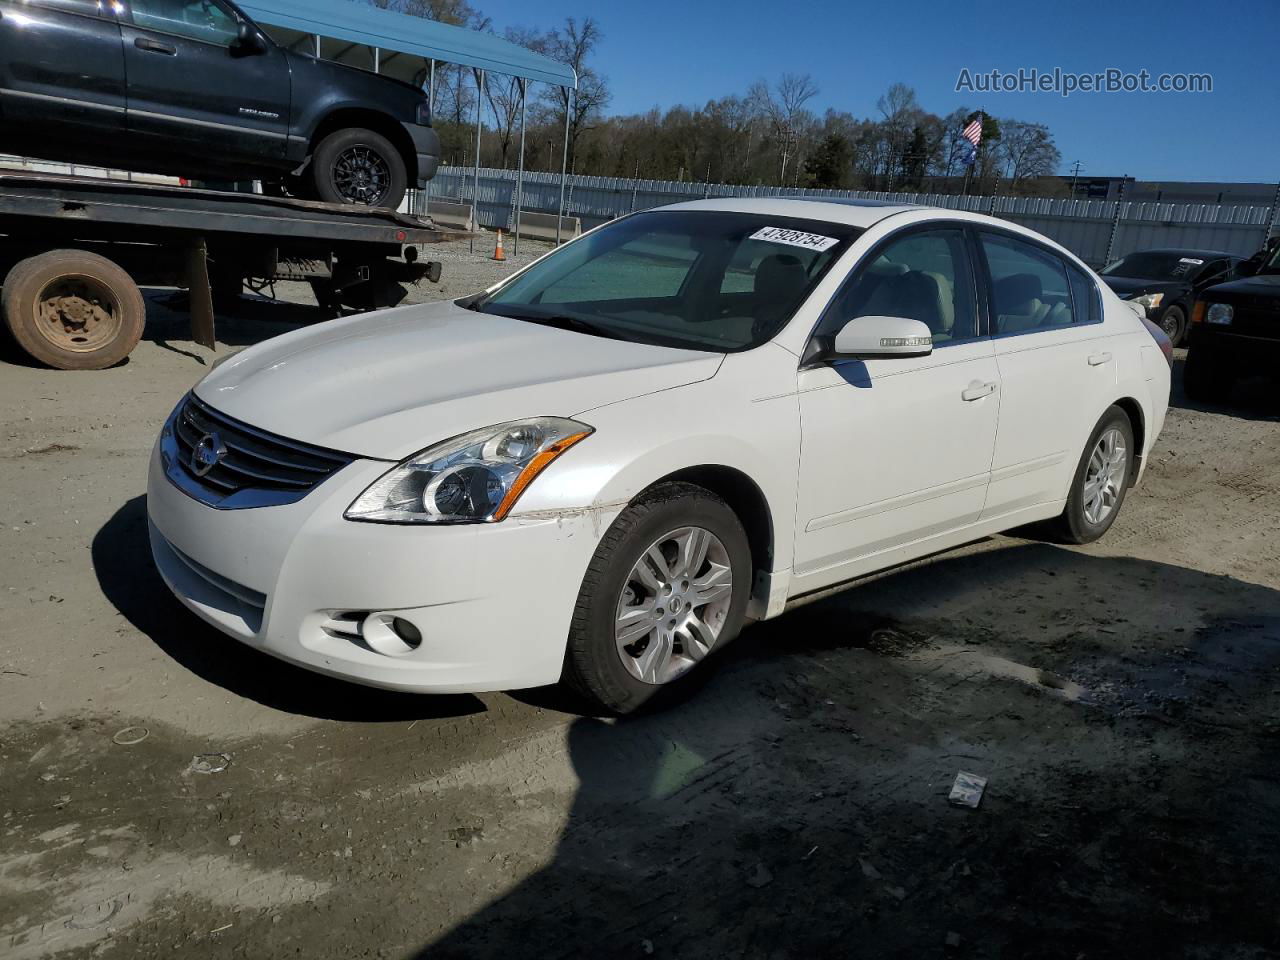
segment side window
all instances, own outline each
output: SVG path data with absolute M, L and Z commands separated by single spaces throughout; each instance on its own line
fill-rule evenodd
M 935 346 L 977 338 L 972 274 L 962 230 L 945 228 L 910 233 L 888 244 L 869 262 L 859 266 L 852 279 L 841 289 L 828 307 L 819 329 L 822 334 L 833 334 L 850 321 L 863 316 L 898 316 L 922 321 L 932 330 Z
M 1071 326 L 1075 321 L 1065 263 L 1060 258 L 1034 245 L 1001 235 L 985 233 L 979 234 L 991 277 L 991 292 L 994 336 Z
M 212 0 L 132 0 L 131 9 L 134 24 L 139 27 L 177 35 L 224 46 L 232 45 L 238 34 L 238 23 L 228 10 Z
M 1101 323 L 1102 317 L 1100 296 L 1095 282 L 1083 271 L 1068 263 L 1068 272 L 1070 280 L 1075 320 L 1076 323 Z
M 32 6 L 42 7 L 57 11 L 81 14 L 91 16 L 109 16 L 110 12 L 107 8 L 107 0 L 29 0 Z

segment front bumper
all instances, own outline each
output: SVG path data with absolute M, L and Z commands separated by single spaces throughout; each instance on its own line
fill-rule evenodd
M 1189 347 L 1191 351 L 1210 353 L 1220 362 L 1224 363 L 1239 375 L 1254 374 L 1275 376 L 1280 375 L 1280 338 L 1235 332 L 1230 325 L 1212 325 L 1202 322 L 1193 326 Z
M 382 461 L 356 460 L 292 504 L 223 511 L 191 499 L 165 476 L 159 442 L 151 457 L 148 482 L 148 513 L 153 557 L 165 582 L 184 605 L 221 631 L 264 652 L 311 670 L 377 687 L 433 693 L 513 689 L 554 683 L 560 675 L 571 616 L 586 568 L 602 533 L 590 515 L 506 519 L 502 523 L 430 527 L 351 522 L 342 518 L 343 510 L 390 465 Z M 383 654 L 362 639 L 354 628 L 367 613 L 389 613 L 413 623 L 423 638 L 417 649 Z
M 413 123 L 402 123 L 414 146 L 416 157 L 416 176 L 415 183 L 418 188 L 424 188 L 435 175 L 440 161 L 441 147 L 439 136 L 431 126 Z

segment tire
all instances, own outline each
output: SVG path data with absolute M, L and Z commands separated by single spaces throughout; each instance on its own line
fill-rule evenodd
M 1187 397 L 1197 402 L 1208 403 L 1220 403 L 1229 400 L 1234 386 L 1234 378 L 1219 356 L 1204 344 L 1196 344 L 1188 352 L 1183 374 L 1183 386 Z
M 1120 407 L 1112 406 L 1104 414 L 1090 436 L 1073 477 L 1071 489 L 1063 513 L 1056 519 L 1054 532 L 1065 542 L 1079 544 L 1096 541 L 1106 533 L 1120 512 L 1135 468 L 1138 452 L 1135 448 L 1132 425 L 1127 414 Z M 1110 481 L 1103 486 L 1113 491 L 1109 504 L 1104 502 L 1105 512 L 1100 515 L 1092 510 L 1093 504 L 1087 494 L 1096 478 L 1100 466 Z M 1123 444 L 1123 464 L 1100 465 L 1095 459 L 1095 453 L 1107 461 L 1103 438 L 1113 439 L 1116 435 Z
M 311 184 L 319 200 L 332 203 L 355 204 L 396 209 L 403 200 L 407 186 L 407 174 L 404 158 L 385 137 L 371 130 L 360 128 L 349 128 L 327 135 L 315 150 L 309 169 Z
M 626 714 L 677 695 L 706 672 L 709 665 L 736 636 L 743 624 L 752 581 L 750 546 L 741 522 L 724 501 L 710 491 L 686 482 L 658 484 L 621 512 L 602 539 L 584 577 L 570 627 L 563 677 L 563 683 L 608 714 Z M 690 529 L 712 536 L 685 543 L 705 543 L 694 577 L 682 579 L 674 536 Z M 645 567 L 650 577 L 667 587 L 648 588 L 632 575 L 652 547 L 657 547 L 676 576 L 664 581 L 651 564 Z M 632 642 L 621 646 L 616 639 L 622 605 L 634 606 Z M 726 569 L 730 578 L 728 595 L 702 605 L 696 583 L 702 580 L 709 595 L 723 583 Z M 641 633 L 650 613 L 661 615 L 650 633 Z M 692 643 L 691 637 L 710 639 L 710 643 Z M 648 680 L 637 674 L 648 669 Z
M 1166 309 L 1160 318 L 1159 325 L 1170 339 L 1172 346 L 1176 347 L 1181 346 L 1186 337 L 1187 327 L 1186 314 L 1181 307 L 1174 305 Z
M 15 265 L 5 278 L 0 303 L 6 325 L 21 348 L 33 358 L 50 367 L 65 370 L 104 370 L 124 360 L 139 342 L 145 324 L 145 304 L 138 286 L 123 269 L 100 255 L 78 250 L 53 250 L 24 260 Z

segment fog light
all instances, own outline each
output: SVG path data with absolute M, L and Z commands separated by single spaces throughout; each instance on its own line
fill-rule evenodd
M 392 620 L 391 625 L 392 629 L 405 644 L 412 649 L 416 649 L 422 642 L 421 633 L 415 625 L 409 621 L 397 617 Z
M 365 618 L 360 629 L 360 637 L 368 647 L 378 653 L 390 656 L 402 656 L 413 652 L 422 642 L 421 632 L 411 622 L 387 613 L 372 613 Z

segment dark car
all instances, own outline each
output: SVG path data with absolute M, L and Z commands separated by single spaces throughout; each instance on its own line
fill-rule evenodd
M 281 48 L 229 0 L 0 0 L 0 151 L 39 158 L 217 180 L 261 179 L 269 186 L 287 183 L 292 193 L 326 201 L 397 207 L 410 183 L 425 185 L 439 163 L 439 138 L 430 125 L 428 102 L 423 90 L 394 79 Z
M 1100 273 L 1101 278 L 1122 299 L 1133 301 L 1144 307 L 1148 318 L 1160 326 L 1175 346 L 1179 346 L 1186 336 L 1191 309 L 1198 291 L 1209 285 L 1229 279 L 1242 258 L 1225 252 L 1187 249 L 1153 249 L 1131 253 L 1105 267 Z
M 1228 398 L 1236 380 L 1248 375 L 1280 376 L 1280 247 L 1269 242 L 1268 249 L 1240 265 L 1237 272 L 1253 274 L 1202 290 L 1192 313 L 1190 348 L 1184 375 L 1184 385 L 1188 396 L 1195 400 L 1220 401 Z

